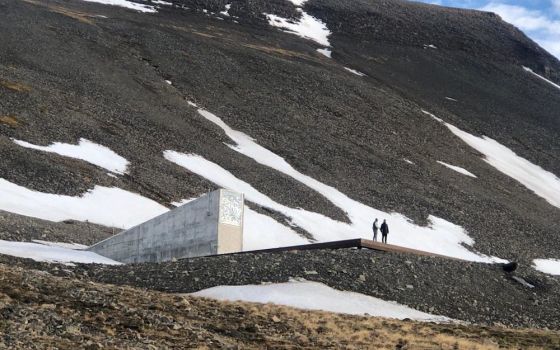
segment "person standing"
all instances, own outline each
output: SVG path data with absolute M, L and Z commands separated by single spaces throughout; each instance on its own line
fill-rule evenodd
M 373 241 L 377 241 L 377 236 L 379 228 L 378 220 L 376 217 L 373 223 L 372 230 L 373 228 Z
M 384 219 L 382 224 L 380 228 L 380 229 L 382 236 L 382 241 L 383 243 L 387 243 L 387 236 L 389 232 L 388 224 L 387 224 L 385 219 Z

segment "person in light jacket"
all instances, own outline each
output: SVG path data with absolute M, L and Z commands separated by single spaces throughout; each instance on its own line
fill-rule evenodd
M 379 229 L 378 219 L 376 218 L 373 223 L 372 227 L 373 233 L 373 241 L 377 241 L 377 236 Z

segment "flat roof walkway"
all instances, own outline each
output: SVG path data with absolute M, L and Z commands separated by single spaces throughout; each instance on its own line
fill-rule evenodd
M 299 250 L 332 249 L 356 248 L 361 249 L 362 248 L 386 252 L 403 253 L 423 256 L 438 257 L 457 260 L 462 260 L 457 258 L 414 249 L 401 246 L 383 243 L 365 239 L 351 239 L 347 240 L 333 241 L 328 242 L 314 243 L 303 245 L 291 246 L 265 249 L 239 252 L 234 254 L 252 253 L 271 252 L 277 252 Z

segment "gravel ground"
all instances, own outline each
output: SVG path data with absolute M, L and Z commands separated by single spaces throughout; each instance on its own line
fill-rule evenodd
M 527 266 L 521 266 L 515 273 L 506 273 L 499 266 L 438 258 L 379 252 L 365 249 L 340 249 L 267 253 L 248 253 L 182 260 L 167 263 L 114 266 L 82 265 L 74 267 L 40 263 L 2 256 L 0 262 L 20 265 L 29 268 L 45 270 L 55 275 L 73 277 L 105 283 L 122 284 L 154 290 L 177 293 L 188 293 L 219 285 L 257 284 L 267 282 L 284 282 L 297 277 L 324 283 L 336 289 L 358 292 L 388 300 L 394 300 L 422 311 L 480 324 L 501 324 L 509 326 L 546 328 L 560 330 L 560 279 L 536 272 Z M 529 288 L 514 280 L 514 276 L 522 278 L 535 287 Z

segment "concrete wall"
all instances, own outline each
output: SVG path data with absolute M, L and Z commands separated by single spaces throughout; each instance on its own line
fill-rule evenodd
M 159 262 L 182 258 L 202 256 L 241 251 L 242 247 L 243 217 L 243 195 L 238 193 L 222 189 L 208 194 L 110 238 L 93 245 L 89 250 L 118 261 L 126 263 Z

